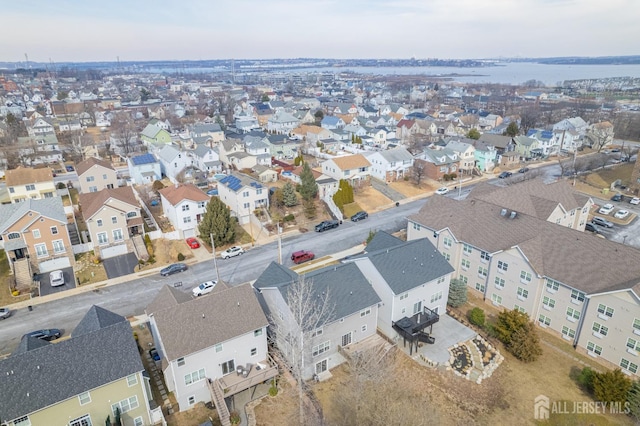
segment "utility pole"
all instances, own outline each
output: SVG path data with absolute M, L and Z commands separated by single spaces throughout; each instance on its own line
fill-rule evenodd
M 213 235 L 213 233 L 210 233 L 211 245 L 212 243 L 213 257 L 214 265 L 216 273 L 216 282 L 218 282 L 220 281 L 219 272 L 217 264 L 216 256 L 215 245 Z
M 281 235 L 281 229 L 280 224 L 281 223 L 277 222 L 278 246 L 278 262 L 281 266 L 282 264 L 282 254 Z

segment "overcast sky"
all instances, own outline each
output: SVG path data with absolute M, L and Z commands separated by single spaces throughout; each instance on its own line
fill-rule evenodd
M 53 1 L 19 0 L 5 3 L 0 16 L 0 61 L 19 62 L 28 54 L 29 60 L 38 62 L 89 61 L 169 60 L 269 58 L 469 58 L 640 55 L 640 0 L 292 0 L 107 0 L 59 0 Z

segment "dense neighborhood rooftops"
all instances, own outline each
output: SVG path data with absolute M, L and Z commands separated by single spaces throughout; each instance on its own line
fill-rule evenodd
M 162 197 L 164 197 L 171 205 L 175 206 L 184 200 L 190 200 L 195 202 L 208 201 L 210 197 L 193 184 L 179 184 L 165 187 L 159 191 Z
M 0 233 L 4 232 L 26 214 L 32 211 L 61 223 L 66 224 L 67 220 L 61 197 L 51 197 L 53 198 L 31 199 L 29 198 L 22 202 L 10 204 L 0 204 Z
M 111 163 L 107 161 L 95 157 L 91 157 L 81 162 L 76 165 L 76 169 L 78 176 L 81 176 L 91 168 L 96 165 L 115 171 L 115 170 Z
M 51 169 L 47 167 L 34 169 L 35 168 L 27 168 L 19 167 L 12 170 L 6 170 L 5 174 L 6 184 L 9 187 L 18 185 L 33 184 L 43 182 L 53 182 L 53 174 Z
M 24 337 L 18 349 L 9 357 L 0 362 L 0 374 L 3 378 L 3 384 L 0 388 L 0 411 L 3 421 L 15 419 L 73 397 L 82 393 L 113 382 L 144 370 L 133 335 L 131 327 L 126 319 L 96 306 L 92 306 L 81 322 L 86 324 L 78 335 L 74 332 L 71 338 L 54 344 L 30 337 Z
M 88 193 L 83 193 L 79 194 L 79 203 L 82 209 L 82 214 L 84 219 L 87 220 L 100 210 L 103 206 L 108 205 L 110 199 L 119 200 L 137 208 L 139 205 L 131 187 L 126 186 L 109 189 L 104 189 L 100 191 Z

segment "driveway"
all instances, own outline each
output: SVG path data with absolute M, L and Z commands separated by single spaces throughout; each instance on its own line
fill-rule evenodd
M 72 289 L 76 287 L 75 278 L 74 272 L 72 267 L 62 268 L 65 284 L 62 286 L 52 287 L 50 284 L 50 272 L 39 274 L 38 277 L 40 284 L 40 295 L 42 296 L 61 292 L 67 290 Z
M 104 259 L 103 263 L 108 278 L 110 279 L 130 274 L 134 272 L 134 268 L 138 265 L 138 259 L 134 253 L 128 253 L 126 254 L 117 256 L 110 258 Z
M 393 201 L 396 202 L 406 198 L 403 194 L 390 187 L 390 186 L 374 178 L 370 179 L 372 187 Z

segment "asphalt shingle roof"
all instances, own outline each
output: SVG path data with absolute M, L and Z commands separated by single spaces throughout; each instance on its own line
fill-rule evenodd
M 38 213 L 39 215 L 47 217 L 62 223 L 66 224 L 67 220 L 62 200 L 60 197 L 51 197 L 53 198 L 31 199 L 29 198 L 22 202 L 11 204 L 0 204 L 0 234 L 30 211 Z
M 77 164 L 76 167 L 77 175 L 80 176 L 86 172 L 92 167 L 96 165 L 115 171 L 115 170 L 111 163 L 107 161 L 95 157 L 91 157 Z

